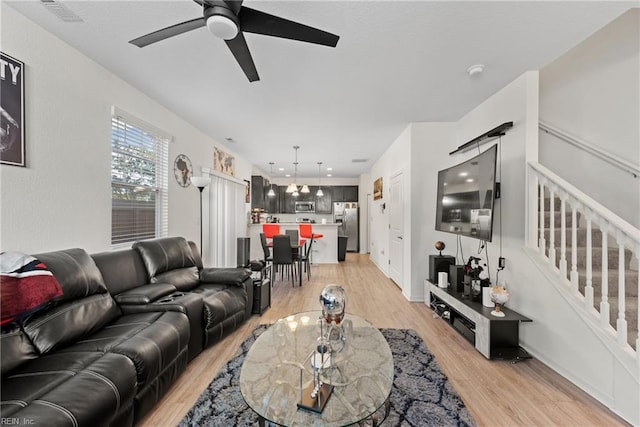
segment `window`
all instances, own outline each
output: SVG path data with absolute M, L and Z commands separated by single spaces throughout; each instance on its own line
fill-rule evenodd
M 168 233 L 168 147 L 171 137 L 143 122 L 115 109 L 112 118 L 112 220 L 111 241 L 114 245 L 152 238 L 165 237 Z

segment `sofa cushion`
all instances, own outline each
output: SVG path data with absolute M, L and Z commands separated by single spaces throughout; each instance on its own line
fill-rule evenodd
M 222 322 L 227 318 L 236 314 L 245 312 L 248 297 L 244 287 L 240 287 L 233 285 L 224 285 L 204 284 L 193 290 L 193 292 L 202 295 L 204 303 L 205 313 L 205 328 L 210 328 Z
M 23 327 L 26 334 L 41 353 L 47 353 L 72 343 L 95 332 L 119 316 L 120 311 L 112 297 L 106 293 L 81 298 L 52 308 L 25 321 Z
M 192 267 L 197 267 L 190 247 L 186 239 L 179 237 L 171 237 L 135 242 L 132 247 L 139 252 L 145 265 L 150 280 L 151 279 L 164 272 L 177 269 Z
M 90 352 L 78 352 L 76 353 L 57 353 L 46 355 L 25 364 L 2 379 L 2 400 L 0 404 L 3 420 L 10 419 L 28 420 L 30 424 L 37 425 L 73 426 L 108 425 L 120 413 L 130 406 L 136 393 L 135 368 L 131 359 L 119 354 Z
M 115 296 L 114 298 L 118 304 L 148 304 L 173 293 L 176 291 L 176 287 L 170 284 L 162 283 L 152 284 L 140 286 L 121 293 Z
M 159 274 L 151 279 L 151 283 L 170 283 L 176 287 L 179 291 L 189 291 L 199 285 L 199 274 L 196 267 L 187 267 L 168 271 Z
M 66 302 L 93 295 L 106 293 L 107 289 L 100 271 L 91 257 L 82 249 L 69 249 L 33 255 L 38 259 L 45 263 L 54 276 L 60 284 L 64 293 L 61 302 Z
M 177 312 L 150 312 L 125 315 L 84 339 L 78 341 L 73 345 L 63 349 L 58 352 L 111 352 L 125 355 L 133 361 L 136 368 L 138 390 L 143 389 L 156 380 L 173 361 L 181 357 L 187 358 L 187 347 L 190 335 L 188 318 L 185 314 Z
M 0 336 L 0 347 L 1 363 L 0 365 L 2 377 L 13 369 L 22 364 L 38 357 L 38 354 L 36 349 L 28 338 L 18 326 L 4 330 Z
M 204 283 L 227 284 L 242 285 L 245 280 L 251 276 L 251 272 L 249 269 L 241 268 L 205 268 L 200 271 L 200 282 Z
M 130 248 L 122 250 L 103 252 L 91 255 L 94 261 L 101 272 L 105 284 L 107 288 L 112 295 L 117 295 L 126 291 L 149 283 L 145 266 L 139 253 L 133 249 Z

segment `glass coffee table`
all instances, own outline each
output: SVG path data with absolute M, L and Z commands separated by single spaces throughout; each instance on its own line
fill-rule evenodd
M 297 408 L 297 404 L 301 401 L 301 369 L 305 370 L 303 380 L 305 386 L 312 381 L 312 368 L 308 357 L 315 348 L 319 333 L 318 320 L 321 315 L 320 310 L 295 314 L 279 320 L 263 333 L 254 343 L 245 357 L 240 376 L 240 385 L 242 396 L 251 409 L 258 414 L 262 425 L 266 422 L 287 426 L 344 426 L 366 421 L 374 425 L 381 423 L 389 412 L 389 398 L 394 376 L 393 361 L 390 348 L 381 332 L 367 321 L 354 315 L 346 314 L 344 322 L 346 338 L 344 348 L 334 354 L 333 367 L 330 374 L 324 372 L 323 382 L 330 383 L 335 387 L 321 414 Z

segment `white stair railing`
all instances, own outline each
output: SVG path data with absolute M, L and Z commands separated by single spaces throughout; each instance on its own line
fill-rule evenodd
M 528 188 L 536 197 L 528 197 L 534 206 L 529 206 L 528 240 L 527 245 L 548 260 L 549 267 L 561 277 L 561 282 L 584 306 L 586 313 L 595 317 L 601 329 L 609 332 L 614 329 L 617 343 L 623 351 L 634 352 L 640 368 L 640 359 L 637 351 L 640 347 L 640 338 L 634 339 L 635 351 L 628 341 L 629 329 L 633 328 L 635 337 L 640 327 L 640 315 L 635 325 L 628 325 L 625 313 L 628 304 L 635 304 L 635 309 L 640 310 L 637 296 L 633 302 L 626 295 L 625 291 L 628 286 L 637 286 L 640 296 L 640 278 L 634 283 L 626 283 L 626 273 L 630 268 L 626 261 L 631 256 L 635 257 L 636 264 L 640 262 L 640 231 L 542 165 L 533 162 L 528 164 Z M 601 264 L 600 301 L 596 309 L 594 305 L 593 260 L 592 228 L 600 231 L 602 256 Z M 610 290 L 617 285 L 609 282 L 609 259 L 611 252 L 618 254 L 617 309 L 615 325 L 610 324 Z M 559 210 L 561 219 L 559 228 L 560 242 L 558 247 L 555 237 L 557 228 L 554 217 L 559 198 Z M 578 254 L 578 230 L 586 234 L 584 254 Z M 579 271 L 583 267 L 585 279 L 581 290 Z M 571 225 L 567 225 L 567 203 L 571 210 Z M 570 248 L 567 248 L 567 236 L 569 226 L 571 235 Z M 609 246 L 609 236 L 613 236 L 616 244 L 613 248 Z M 567 258 L 568 250 L 571 256 L 569 265 Z M 584 261 L 582 266 L 578 261 Z

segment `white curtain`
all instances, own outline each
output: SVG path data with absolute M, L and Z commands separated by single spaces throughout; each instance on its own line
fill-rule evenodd
M 208 236 L 204 238 L 206 249 L 203 259 L 205 266 L 216 267 L 237 267 L 237 237 L 243 237 L 246 233 L 245 202 L 245 186 L 243 182 L 239 182 L 232 178 L 228 178 L 212 174 L 209 189 L 209 202 L 208 206 L 209 218 Z

